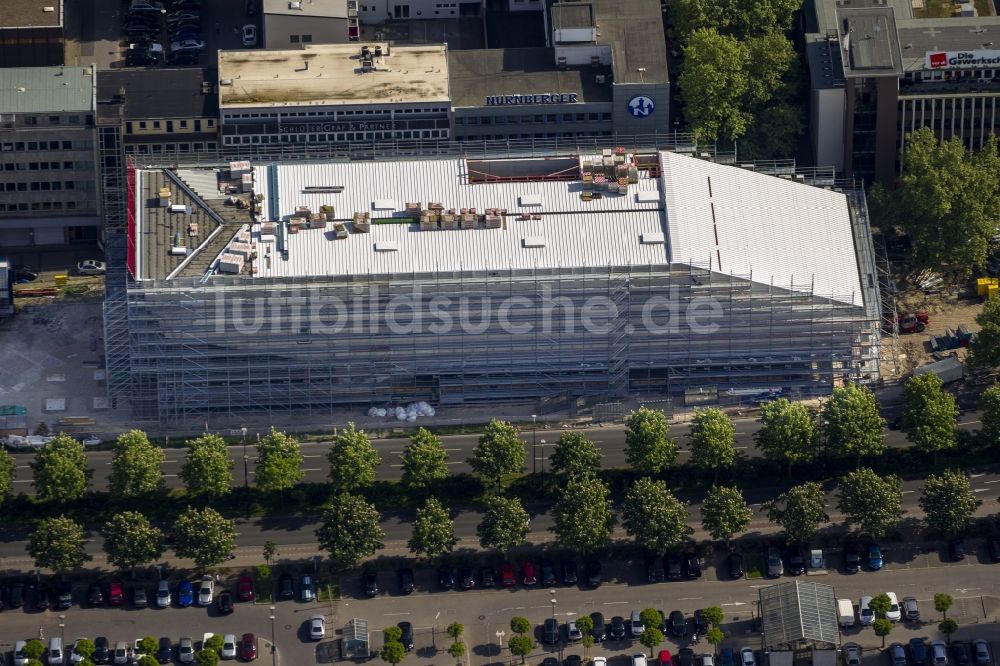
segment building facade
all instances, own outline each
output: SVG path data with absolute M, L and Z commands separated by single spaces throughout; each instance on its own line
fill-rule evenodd
M 95 77 L 92 67 L 31 67 L 0 69 L 0 171 L 0 246 L 8 248 L 38 245 L 59 245 L 76 242 L 91 242 L 99 238 L 98 189 L 95 177 L 96 161 L 95 132 Z
M 262 8 L 263 47 L 270 50 L 295 48 L 303 44 L 335 44 L 356 41 L 359 36 L 358 0 L 317 0 L 293 2 L 286 0 L 264 0 Z

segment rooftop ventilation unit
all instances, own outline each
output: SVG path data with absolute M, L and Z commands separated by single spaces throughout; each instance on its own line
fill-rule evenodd
M 396 242 L 388 241 L 379 241 L 374 244 L 374 250 L 377 252 L 391 252 L 398 251 L 398 246 Z
M 288 8 L 291 10 L 301 10 L 301 2 L 297 1 L 290 1 L 288 4 Z
M 526 237 L 522 239 L 523 247 L 526 248 L 541 248 L 546 246 L 546 241 L 545 237 L 539 236 L 534 236 L 530 237 Z
M 640 237 L 641 244 L 665 244 L 665 234 L 661 232 L 643 232 Z
M 519 197 L 520 206 L 524 207 L 531 206 L 543 206 L 543 200 L 541 194 L 524 194 Z

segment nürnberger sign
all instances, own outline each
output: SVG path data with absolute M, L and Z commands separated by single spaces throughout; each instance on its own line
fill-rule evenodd
M 546 94 L 502 95 L 486 97 L 486 106 L 512 105 L 552 104 L 575 103 L 578 101 L 578 93 L 548 93 Z
M 992 67 L 1000 67 L 1000 50 L 974 50 L 972 51 L 940 52 L 926 52 L 925 59 L 925 69 L 934 70 Z
M 287 133 L 291 134 L 325 132 L 354 132 L 377 131 L 393 131 L 393 121 L 342 121 L 340 122 L 320 122 L 285 124 L 280 124 L 278 129 L 279 133 Z

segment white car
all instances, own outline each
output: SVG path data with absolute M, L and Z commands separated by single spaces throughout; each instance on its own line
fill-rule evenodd
M 600 656 L 595 656 L 592 660 L 592 666 L 607 666 L 607 661 L 606 657 Z
M 106 262 L 89 259 L 79 262 L 77 265 L 77 270 L 80 275 L 101 275 L 106 273 Z
M 220 651 L 220 657 L 223 659 L 235 659 L 237 654 L 236 637 L 234 634 L 226 634 L 223 638 L 223 645 Z
M 756 666 L 755 651 L 750 647 L 745 647 L 740 650 L 740 659 L 742 666 Z
M 213 597 L 214 585 L 212 576 L 206 574 L 203 577 L 198 592 L 198 606 L 210 606 L 213 602 Z
M 171 52 L 196 50 L 200 51 L 205 48 L 205 44 L 203 41 L 190 39 L 171 43 Z
M 890 608 L 885 617 L 892 622 L 899 622 L 902 616 L 901 611 L 897 597 L 894 592 L 887 592 L 886 594 L 890 602 Z
M 26 641 L 20 640 L 14 644 L 13 661 L 14 666 L 27 666 L 29 659 L 23 652 L 23 651 L 26 646 Z
M 244 46 L 249 47 L 257 46 L 257 27 L 253 24 L 248 24 L 243 26 L 242 31 L 242 42 Z
M 309 630 L 311 639 L 316 640 L 322 640 L 325 636 L 325 619 L 323 615 L 318 614 L 310 617 L 309 620 Z
M 167 580 L 161 580 L 158 585 L 156 596 L 156 603 L 158 608 L 167 608 L 171 605 L 172 599 L 169 584 Z
M 872 596 L 865 596 L 860 598 L 859 607 L 859 613 L 860 623 L 863 625 L 872 625 L 875 619 L 875 615 L 870 606 Z
M 74 642 L 70 657 L 70 663 L 75 664 L 81 663 L 86 657 L 83 655 L 77 652 L 77 646 L 83 641 L 89 640 L 85 638 L 77 638 Z
M 638 653 L 633 655 L 632 654 L 631 662 L 632 666 L 647 666 L 647 659 L 645 653 Z

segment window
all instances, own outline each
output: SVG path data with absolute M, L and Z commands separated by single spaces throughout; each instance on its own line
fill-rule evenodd
M 195 119 L 194 124 L 194 131 L 199 132 L 202 130 L 201 124 L 201 120 L 199 119 Z M 211 121 L 208 122 L 211 123 Z
M 30 187 L 31 191 L 39 191 L 40 189 L 40 183 L 38 182 L 31 182 Z
M 155 120 L 157 121 L 153 121 L 153 129 L 161 129 L 161 121 Z
M 17 191 L 27 191 L 27 183 L 22 182 L 18 182 L 20 183 L 17 183 Z
M 26 116 L 24 119 L 24 124 L 27 125 L 37 125 L 37 118 L 34 116 Z
M 28 142 L 27 145 L 29 151 L 33 151 L 38 150 L 38 143 L 36 142 Z
M 179 123 L 179 127 L 183 129 L 187 129 L 188 127 L 188 121 L 186 120 L 180 120 Z
M 73 181 L 65 181 L 64 184 L 64 189 L 69 190 L 74 190 L 75 188 L 75 182 Z
M 302 34 L 301 39 L 302 43 L 312 43 L 314 37 L 310 34 Z
M 290 35 L 289 38 L 290 39 L 290 43 L 300 43 L 300 39 L 299 35 Z
M 62 190 L 62 183 L 58 181 L 56 181 L 51 183 L 52 190 L 53 190 L 57 191 Z
M 15 142 L 15 150 L 18 151 L 22 151 L 26 148 L 24 142 Z
M 166 123 L 166 130 L 168 133 L 172 133 L 174 131 L 173 122 L 172 120 L 167 120 Z
M 394 5 L 394 18 L 410 18 L 410 9 L 409 5 Z
M 65 150 L 69 150 L 73 148 L 73 146 L 72 141 L 63 141 L 62 144 L 62 149 Z
M 68 209 L 74 209 L 78 206 L 77 205 L 75 201 L 66 201 L 64 206 Z
M 132 134 L 133 132 L 133 123 L 130 121 L 126 123 L 126 134 Z
M 63 164 L 63 169 L 73 169 L 73 162 L 71 161 L 64 161 Z
M 72 124 L 80 124 L 80 116 L 76 115 L 72 115 L 70 116 L 69 117 L 69 123 Z
M 49 124 L 52 125 L 59 125 L 60 123 L 60 117 L 58 116 L 49 116 Z
M 41 186 L 41 190 L 46 191 L 50 190 L 51 188 L 51 183 L 42 181 L 40 184 Z
M 143 130 L 147 129 L 147 122 L 145 121 L 139 121 L 139 129 Z

